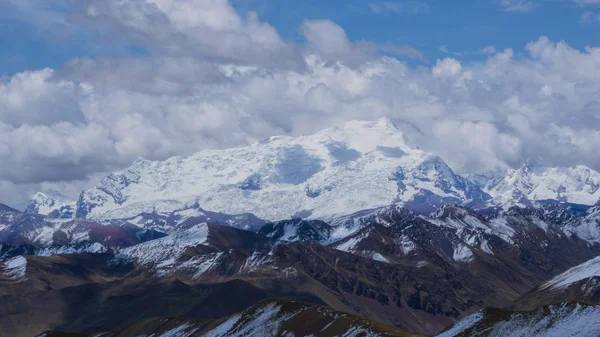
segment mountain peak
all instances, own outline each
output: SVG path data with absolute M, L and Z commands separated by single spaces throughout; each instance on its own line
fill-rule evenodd
M 342 127 L 326 129 L 314 134 L 297 137 L 281 136 L 244 147 L 201 151 L 189 157 L 175 157 L 162 162 L 150 162 L 139 159 L 128 169 L 108 175 L 97 188 L 83 192 L 78 205 L 78 214 L 84 217 L 100 217 L 104 214 L 119 212 L 130 214 L 139 210 L 154 210 L 165 207 L 181 207 L 183 203 L 196 203 L 206 210 L 228 214 L 252 213 L 262 219 L 273 221 L 295 218 L 324 219 L 401 202 L 413 202 L 412 206 L 425 205 L 427 210 L 432 210 L 446 202 L 462 203 L 487 196 L 474 185 L 456 174 L 438 157 L 405 144 L 403 134 L 389 118 L 382 118 L 375 121 L 349 121 Z
M 389 118 L 387 117 L 381 117 L 375 121 L 375 126 L 376 124 L 379 128 L 380 127 L 393 130 L 399 130 L 395 123 Z
M 25 212 L 32 214 L 48 215 L 54 218 L 69 219 L 74 217 L 74 212 L 76 201 L 56 191 L 51 190 L 45 193 L 41 192 L 37 192 L 30 200 L 28 204 Z
M 392 121 L 392 120 L 386 117 L 382 117 L 374 121 L 354 120 L 349 121 L 344 124 L 344 129 L 369 129 L 386 130 L 394 132 L 400 132 L 399 128 Z
M 509 169 L 503 174 L 494 173 L 470 175 L 469 179 L 482 188 L 494 198 L 496 203 L 503 205 L 527 205 L 532 202 L 546 200 L 556 200 L 575 204 L 594 205 L 600 200 L 600 173 L 582 165 L 570 167 L 545 167 L 537 164 L 535 160 L 528 159 L 519 169 Z
M 522 170 L 529 170 L 533 168 L 534 167 L 539 166 L 539 162 L 537 159 L 529 157 L 524 161 L 522 166 L 521 167 Z
M 70 202 L 74 201 L 73 199 L 66 196 L 57 191 L 53 190 L 50 190 L 46 192 L 36 192 L 32 198 L 31 199 L 39 202 L 43 202 L 45 203 L 54 201 L 63 202 Z

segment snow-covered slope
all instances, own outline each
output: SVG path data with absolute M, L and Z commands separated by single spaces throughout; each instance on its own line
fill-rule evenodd
M 548 200 L 555 200 L 577 204 L 594 205 L 600 201 L 600 173 L 584 166 L 564 167 L 543 167 L 527 161 L 520 169 L 510 169 L 505 172 L 495 172 L 470 175 L 469 179 L 493 197 L 501 205 L 512 205 L 516 204 L 529 205 L 531 201 Z
M 547 288 L 558 289 L 567 287 L 572 284 L 589 278 L 596 277 L 600 277 L 600 256 L 574 267 L 546 282 L 542 288 Z
M 566 224 L 564 228 L 565 233 L 570 233 L 568 234 L 574 235 L 589 242 L 596 243 L 600 243 L 600 205 L 591 208 L 587 210 L 586 214 L 582 218 L 578 218 L 572 219 Z
M 532 312 L 518 312 L 512 313 L 497 309 L 487 309 L 473 314 L 456 323 L 452 328 L 436 336 L 438 337 L 475 336 L 504 337 L 560 337 L 569 336 L 596 337 L 600 335 L 600 307 L 575 304 L 562 304 L 542 308 Z
M 166 201 L 160 201 L 155 203 L 154 209 L 149 209 L 130 207 L 115 210 L 116 215 L 128 215 L 128 218 L 114 218 L 110 215 L 114 212 L 106 212 L 102 219 L 105 224 L 118 224 L 128 223 L 146 229 L 153 229 L 167 234 L 179 231 L 204 222 L 217 225 L 223 225 L 246 230 L 257 231 L 267 222 L 251 214 L 243 214 L 231 215 L 203 210 L 196 204 L 192 205 L 188 205 L 183 208 L 177 208 L 171 211 L 161 212 L 161 208 L 170 209 L 177 207 L 178 203 Z M 164 204 L 164 208 L 159 206 Z
M 135 260 L 139 264 L 143 266 L 155 267 L 159 274 L 162 274 L 164 270 L 172 271 L 175 267 L 176 262 L 186 250 L 188 248 L 203 244 L 207 241 L 209 230 L 207 224 L 200 224 L 181 232 L 155 240 L 150 241 L 123 249 L 117 255 L 118 260 Z
M 130 215 L 128 208 L 134 205 L 151 209 L 162 200 L 177 200 L 177 207 L 198 203 L 203 209 L 230 214 L 253 213 L 261 219 L 278 220 L 294 217 L 329 218 L 338 214 L 349 214 L 356 211 L 402 202 L 414 203 L 426 209 L 433 209 L 445 202 L 468 203 L 481 203 L 489 197 L 474 184 L 453 172 L 441 158 L 407 145 L 401 132 L 386 118 L 374 122 L 350 121 L 341 128 L 330 128 L 312 135 L 294 138 L 285 136 L 273 137 L 247 147 L 200 152 L 190 157 L 174 157 L 163 162 L 156 162 L 139 159 L 126 170 L 108 175 L 97 187 L 83 192 L 78 200 L 77 213 L 78 217 L 97 218 L 107 214 L 117 218 L 120 210 Z M 163 201 L 160 207 L 168 207 Z
M 76 205 L 76 200 L 73 200 L 57 192 L 45 193 L 37 192 L 29 202 L 25 212 L 27 213 L 34 214 L 46 215 L 50 218 L 57 219 L 71 219 L 75 217 Z

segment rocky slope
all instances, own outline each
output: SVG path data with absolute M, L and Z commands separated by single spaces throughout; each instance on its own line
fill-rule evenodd
M 253 295 L 242 301 L 223 302 L 223 313 L 243 309 L 236 304 L 251 305 L 256 300 L 272 295 L 307 300 L 419 333 L 432 334 L 473 311 L 488 306 L 506 306 L 541 283 L 566 270 L 600 254 L 598 247 L 563 232 L 554 222 L 561 218 L 560 213 L 515 208 L 486 218 L 462 206 L 448 205 L 428 217 L 396 205 L 345 217 L 343 222 L 328 224 L 319 221 L 295 220 L 268 224 L 259 233 L 223 226 L 199 223 L 157 239 L 126 247 L 104 245 L 97 243 L 78 248 L 72 247 L 35 248 L 34 256 L 20 256 L 18 248 L 6 248 L 13 254 L 6 257 L 0 269 L 7 287 L 0 287 L 6 291 L 5 303 L 11 303 L 10 322 L 39 319 L 28 315 L 33 312 L 71 319 L 67 322 L 54 319 L 32 326 L 82 331 L 97 319 L 97 308 L 116 312 L 102 317 L 103 325 L 122 324 L 147 317 L 171 315 L 187 318 L 205 318 L 206 311 L 191 312 L 191 307 L 182 304 L 224 286 L 233 293 L 243 291 Z M 341 240 L 331 242 L 337 230 L 349 234 Z M 77 302 L 86 291 L 93 291 L 89 302 Z M 12 325 L 0 318 L 0 325 L 17 329 L 19 325 Z M 153 296 L 152 301 L 168 303 L 162 306 L 146 303 Z M 5 330 L 0 333 L 15 333 L 21 330 Z M 114 317 L 123 312 L 129 313 L 126 317 Z M 211 303 L 208 298 L 201 303 Z

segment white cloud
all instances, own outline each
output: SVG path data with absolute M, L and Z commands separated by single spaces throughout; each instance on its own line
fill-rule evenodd
M 338 56 L 351 53 L 352 49 L 352 46 L 344 30 L 338 25 L 328 20 L 308 20 L 303 23 L 301 30 L 307 41 L 312 52 L 325 56 Z
M 369 4 L 371 11 L 376 14 L 391 13 L 395 13 L 397 14 L 402 13 L 413 14 L 413 15 L 429 13 L 431 11 L 431 7 L 425 2 L 421 1 L 384 1 L 380 2 L 374 2 Z
M 459 61 L 453 58 L 446 58 L 442 60 L 437 60 L 436 65 L 432 69 L 432 73 L 434 77 L 442 78 L 445 77 L 454 77 L 461 73 L 462 67 Z
M 600 23 L 600 13 L 598 13 L 590 11 L 584 11 L 581 16 L 581 22 L 587 24 L 596 23 Z
M 244 18 L 238 14 L 227 0 L 84 0 L 74 2 L 77 21 L 90 26 L 106 35 L 107 32 L 117 33 L 123 43 L 137 45 L 149 50 L 153 55 L 174 56 L 172 57 L 188 56 L 223 59 L 233 62 L 247 62 L 274 67 L 289 67 L 302 65 L 294 50 L 293 45 L 282 40 L 276 30 L 268 24 L 259 21 L 256 13 L 251 12 Z
M 465 173 L 521 164 L 525 158 L 543 154 L 543 163 L 551 165 L 585 164 L 600 170 L 600 138 L 596 126 L 600 120 L 600 55 L 600 48 L 574 49 L 564 42 L 554 42 L 544 37 L 530 43 L 522 51 L 486 49 L 488 59 L 474 63 L 462 63 L 452 58 L 437 60 L 435 65 L 414 67 L 400 60 L 377 55 L 385 46 L 363 41 L 351 41 L 342 28 L 330 21 L 305 21 L 299 29 L 307 41 L 298 45 L 281 39 L 275 30 L 254 16 L 244 18 L 234 12 L 226 1 L 187 2 L 201 7 L 186 7 L 183 0 L 172 3 L 181 7 L 164 7 L 168 2 L 151 5 L 140 0 L 101 1 L 80 1 L 80 22 L 100 31 L 119 31 L 122 39 L 142 44 L 148 52 L 144 56 L 108 59 L 75 59 L 59 69 L 31 70 L 0 81 L 0 197 L 2 202 L 22 203 L 22 195 L 37 188 L 54 189 L 73 195 L 90 179 L 95 179 L 105 172 L 125 167 L 139 156 L 151 159 L 163 159 L 175 155 L 188 155 L 203 149 L 237 146 L 278 134 L 306 134 L 351 119 L 373 119 L 387 115 L 400 125 L 411 142 L 443 156 L 455 170 Z M 228 22 L 201 17 L 206 11 Z
M 500 4 L 503 8 L 503 10 L 510 12 L 520 12 L 524 13 L 533 11 L 534 10 L 536 6 L 533 1 L 523 0 L 500 0 Z

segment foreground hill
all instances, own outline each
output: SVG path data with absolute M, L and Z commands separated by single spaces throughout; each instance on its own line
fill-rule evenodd
M 574 267 L 554 277 L 550 280 L 542 284 L 526 294 L 512 305 L 511 308 L 523 310 L 529 310 L 553 304 L 564 302 L 575 302 L 593 305 L 600 305 L 600 256 Z
M 270 299 L 262 301 L 240 313 L 221 319 L 190 320 L 175 318 L 150 318 L 139 321 L 131 325 L 117 329 L 102 335 L 106 337 L 133 337 L 142 336 L 165 337 L 223 337 L 246 336 L 277 337 L 300 336 L 330 337 L 337 336 L 401 337 L 418 337 L 418 335 L 392 327 L 325 307 L 303 302 L 276 299 Z M 49 331 L 39 336 L 50 337 L 96 336 L 92 335 L 54 332 Z

